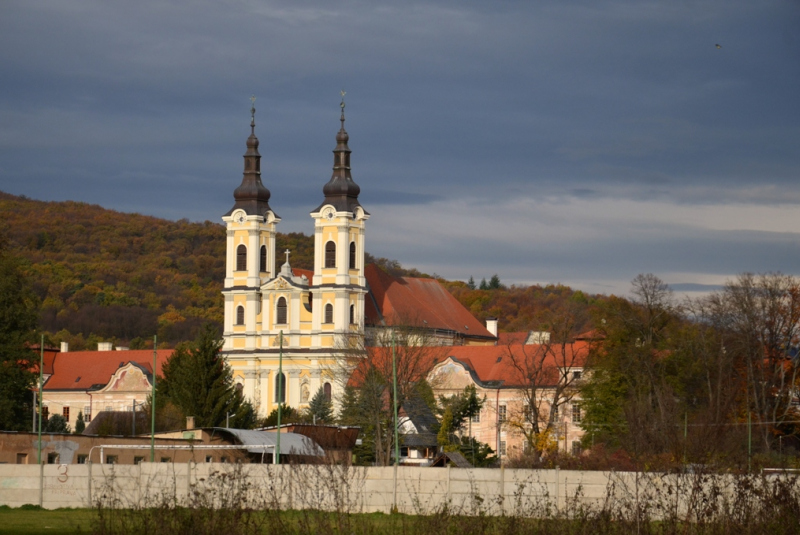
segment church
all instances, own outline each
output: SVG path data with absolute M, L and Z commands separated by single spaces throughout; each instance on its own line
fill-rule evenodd
M 342 387 L 335 379 L 336 359 L 346 347 L 370 342 L 370 332 L 394 327 L 412 318 L 440 345 L 494 345 L 497 340 L 496 323 L 492 333 L 473 316 L 435 280 L 393 277 L 376 266 L 365 266 L 365 235 L 369 214 L 359 202 L 360 188 L 352 178 L 344 99 L 341 104 L 340 128 L 337 133 L 332 176 L 323 186 L 321 202 L 309 213 L 314 223 L 314 272 L 291 268 L 289 251 L 276 251 L 276 231 L 280 218 L 269 204 L 271 193 L 262 181 L 258 138 L 255 133 L 255 108 L 251 108 L 251 133 L 247 140 L 242 182 L 234 191 L 235 204 L 222 218 L 227 228 L 226 269 L 224 284 L 224 343 L 222 351 L 232 369 L 235 380 L 261 417 L 269 414 L 282 401 L 295 408 L 304 408 L 320 387 L 328 399 L 337 399 Z

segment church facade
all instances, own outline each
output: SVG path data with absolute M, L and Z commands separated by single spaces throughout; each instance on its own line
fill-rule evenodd
M 269 205 L 271 194 L 261 180 L 259 142 L 255 134 L 255 110 L 251 108 L 251 133 L 247 141 L 242 182 L 234 191 L 235 205 L 223 217 L 227 230 L 226 274 L 224 284 L 224 342 L 222 351 L 246 397 L 252 402 L 259 416 L 266 416 L 277 407 L 279 398 L 294 408 L 304 408 L 319 389 L 331 400 L 336 400 L 347 378 L 341 376 L 340 358 L 348 348 L 374 344 L 380 333 L 412 323 L 427 333 L 424 339 L 437 345 L 455 346 L 496 344 L 497 338 L 434 279 L 394 277 L 377 266 L 365 264 L 365 230 L 370 215 L 358 201 L 360 189 L 351 176 L 349 136 L 345 129 L 344 102 L 341 103 L 340 130 L 336 135 L 332 176 L 323 186 L 321 203 L 309 213 L 314 225 L 314 271 L 291 268 L 289 251 L 276 251 L 276 228 L 281 219 Z
M 337 134 L 332 178 L 323 186 L 323 200 L 310 214 L 314 224 L 315 255 L 313 272 L 291 268 L 289 251 L 285 252 L 285 262 L 277 270 L 279 252 L 275 250 L 276 227 L 281 218 L 269 206 L 270 192 L 261 181 L 259 142 L 255 134 L 254 108 L 251 117 L 251 134 L 247 141 L 242 182 L 234 192 L 235 205 L 223 218 L 227 228 L 227 252 L 224 288 L 224 354 L 233 371 L 234 377 L 261 416 L 269 414 L 278 404 L 279 398 L 292 407 L 304 407 L 320 387 L 330 400 L 336 395 L 338 387 L 333 375 L 336 353 L 350 336 L 364 332 L 364 304 L 367 291 L 364 261 L 364 241 L 366 222 L 370 217 L 358 201 L 360 189 L 351 177 L 349 137 L 344 127 L 344 102 L 342 102 L 341 126 Z

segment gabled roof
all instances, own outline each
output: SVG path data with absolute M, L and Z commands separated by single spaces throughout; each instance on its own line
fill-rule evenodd
M 313 270 L 309 270 L 298 268 L 291 268 L 294 276 L 301 277 L 305 275 L 309 282 L 312 281 L 314 275 Z
M 515 358 L 519 363 L 528 362 L 521 368 L 529 370 L 540 370 L 541 386 L 555 385 L 558 380 L 558 370 L 562 368 L 583 368 L 588 354 L 589 344 L 583 340 L 564 345 L 563 354 L 561 344 L 527 344 L 512 344 L 504 346 L 453 346 L 447 348 L 447 356 L 466 368 L 476 382 L 482 386 L 494 388 L 499 387 L 512 388 L 525 383 L 524 375 L 513 363 Z
M 409 325 L 455 332 L 468 337 L 484 338 L 494 340 L 495 338 L 462 304 L 435 279 L 429 278 L 394 277 L 372 263 L 365 267 L 365 274 L 370 292 L 365 301 L 366 325 Z
M 125 351 L 80 351 L 61 353 L 55 358 L 53 366 L 53 373 L 44 386 L 44 390 L 87 390 L 106 386 L 115 372 L 121 367 L 130 362 L 134 363 L 145 370 L 147 374 L 152 375 L 153 350 L 129 350 Z M 173 353 L 172 349 L 157 351 L 157 374 L 161 375 L 161 369 L 164 363 Z
M 45 376 L 52 375 L 53 371 L 53 364 L 56 357 L 60 351 L 59 349 L 45 346 L 43 354 L 43 375 Z M 41 354 L 41 346 L 37 344 L 28 347 L 36 355 L 31 357 L 31 363 L 30 370 L 38 375 L 39 369 L 39 362 Z

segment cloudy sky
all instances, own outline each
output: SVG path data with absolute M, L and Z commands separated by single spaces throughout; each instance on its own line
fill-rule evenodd
M 255 94 L 263 180 L 272 193 L 271 206 L 283 219 L 279 230 L 311 233 L 309 213 L 322 199 L 321 187 L 330 177 L 341 90 L 345 90 L 354 180 L 362 187 L 361 204 L 370 212 L 366 250 L 453 280 L 498 275 L 507 283 L 562 283 L 593 292 L 624 293 L 635 274 L 652 271 L 680 290 L 718 284 L 743 271 L 800 273 L 800 3 L 796 0 L 603 0 L 364 2 L 233 0 L 136 2 L 3 0 L 0 11 L 0 190 L 43 200 L 75 200 L 168 218 L 217 221 L 233 204 L 232 191 L 240 183 L 251 96 Z

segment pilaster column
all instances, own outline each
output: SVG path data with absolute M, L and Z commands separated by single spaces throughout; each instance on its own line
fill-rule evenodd
M 233 273 L 235 265 L 235 248 L 234 235 L 235 233 L 232 229 L 228 228 L 226 242 L 226 272 L 224 286 L 225 288 L 229 288 L 233 286 Z
M 286 398 L 289 405 L 293 407 L 298 407 L 300 403 L 300 384 L 299 380 L 300 374 L 300 370 L 285 371 L 287 379 L 287 390 L 289 395 Z
M 247 270 L 248 274 L 247 279 L 247 286 L 252 288 L 260 285 L 259 268 L 260 249 L 259 244 L 259 234 L 257 229 L 248 229 L 248 245 Z

